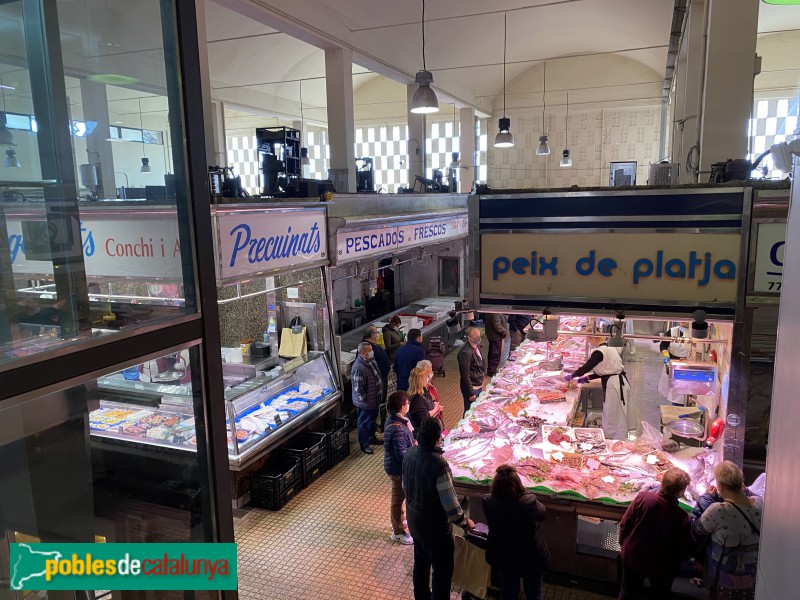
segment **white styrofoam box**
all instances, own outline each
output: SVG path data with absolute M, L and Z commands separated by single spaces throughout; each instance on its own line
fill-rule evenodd
M 437 319 L 446 314 L 448 312 L 442 308 L 444 307 L 428 306 L 423 309 L 417 310 L 417 315 L 421 316 L 430 317 Z
M 423 321 L 417 317 L 413 317 L 401 316 L 401 324 L 407 327 L 407 331 L 411 329 L 421 329 L 423 325 Z

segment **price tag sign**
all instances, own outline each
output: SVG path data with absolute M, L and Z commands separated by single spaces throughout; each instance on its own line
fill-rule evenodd
M 603 481 L 610 484 L 615 482 L 615 481 L 614 477 L 610 476 L 605 476 L 601 478 Z
M 649 455 L 648 455 L 646 460 L 647 464 L 652 465 L 656 464 L 658 462 L 658 458 L 655 455 L 651 454 Z
M 560 452 L 556 452 L 551 455 L 553 459 L 559 462 L 563 461 L 564 455 L 564 454 Z
M 282 421 L 280 415 L 278 414 L 276 414 L 274 418 L 274 421 L 277 427 L 282 425 Z

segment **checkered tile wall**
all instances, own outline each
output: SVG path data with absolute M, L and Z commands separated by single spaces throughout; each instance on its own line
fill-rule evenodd
M 749 120 L 749 127 L 750 145 L 752 152 L 747 158 L 752 161 L 772 145 L 793 138 L 798 130 L 798 117 L 800 110 L 797 98 L 773 98 L 755 100 L 754 118 Z M 782 173 L 773 167 L 772 157 L 768 155 L 760 164 L 768 168 L 767 177 L 782 177 Z
M 390 193 L 397 192 L 398 188 L 408 186 L 408 126 L 404 123 L 363 126 L 356 127 L 354 150 L 356 157 L 372 157 L 374 161 L 376 191 L 383 189 Z M 441 169 L 445 172 L 451 161 L 451 153 L 460 151 L 458 132 L 460 125 L 452 120 L 428 121 L 426 147 L 429 158 L 428 178 L 432 176 L 433 169 Z M 259 179 L 255 135 L 249 136 L 228 136 L 228 162 L 242 178 L 243 185 L 251 195 L 259 193 Z M 306 129 L 306 146 L 309 150 L 310 168 L 310 177 L 316 179 L 327 179 L 330 155 L 326 128 L 308 125 Z M 479 179 L 486 182 L 487 166 L 487 145 L 486 120 L 480 120 L 476 129 L 479 139 L 476 161 L 479 169 Z M 471 181 L 461 185 L 470 185 Z

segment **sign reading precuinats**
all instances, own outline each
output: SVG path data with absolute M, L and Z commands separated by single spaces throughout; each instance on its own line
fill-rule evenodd
M 220 279 L 224 281 L 242 277 L 250 274 L 263 273 L 294 266 L 301 269 L 325 261 L 327 257 L 327 244 L 325 210 L 261 211 L 234 210 L 230 212 L 221 212 L 216 215 L 219 240 L 219 257 Z
M 392 251 L 400 251 L 410 248 L 464 236 L 468 234 L 468 221 L 467 216 L 451 218 L 378 228 L 353 231 L 341 231 L 336 234 L 338 264 Z
M 738 233 L 700 234 L 678 233 L 585 233 L 536 233 L 502 234 L 482 233 L 481 238 L 481 295 L 524 297 L 558 297 L 624 299 L 721 303 L 734 303 L 736 299 L 740 237 Z

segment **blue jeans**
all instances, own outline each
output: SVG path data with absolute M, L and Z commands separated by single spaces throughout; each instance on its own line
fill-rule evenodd
M 378 414 L 378 409 L 367 409 L 357 408 L 357 432 L 358 442 L 361 447 L 369 446 L 375 437 L 376 427 L 376 421 Z
M 454 540 L 451 534 L 437 539 L 423 540 L 414 537 L 414 552 L 413 583 L 415 600 L 449 600 L 454 564 Z M 429 578 L 432 583 L 432 590 L 429 584 Z M 431 579 L 431 569 L 433 573 Z
M 519 598 L 520 584 L 521 579 L 523 583 L 526 600 L 542 600 L 543 574 L 541 571 L 530 571 L 523 573 L 516 571 L 508 571 L 500 568 L 501 588 L 501 600 L 516 600 Z

